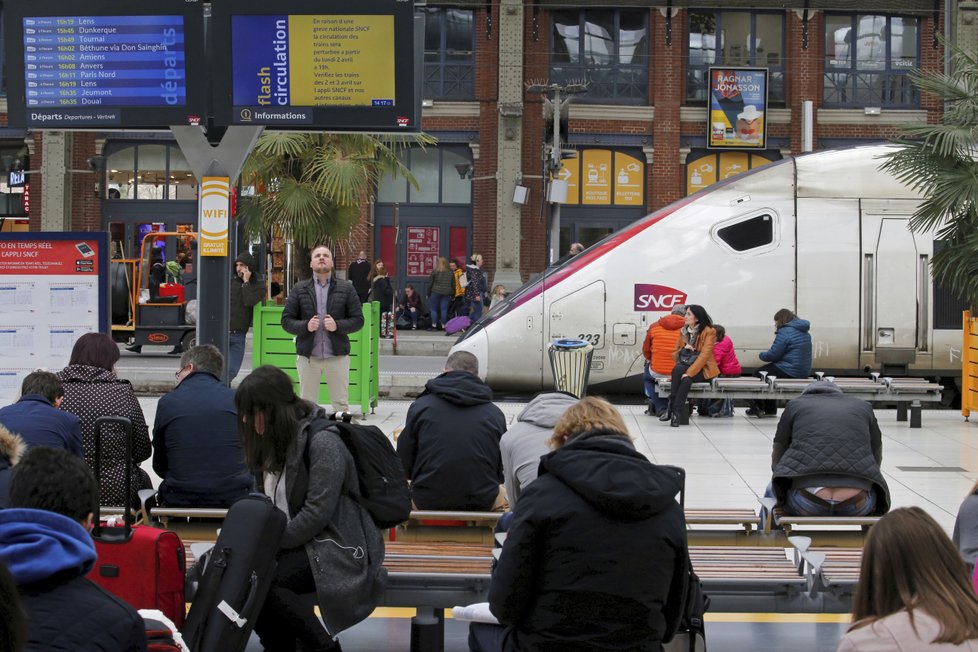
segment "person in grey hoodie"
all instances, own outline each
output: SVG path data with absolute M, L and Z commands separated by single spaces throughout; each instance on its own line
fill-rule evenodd
M 553 433 L 554 426 L 567 409 L 578 401 L 577 397 L 565 392 L 543 392 L 534 397 L 517 417 L 516 423 L 505 432 L 500 441 L 500 448 L 503 466 L 504 485 L 511 509 L 515 508 L 516 503 L 523 490 L 537 477 L 541 457 L 551 451 L 548 442 Z

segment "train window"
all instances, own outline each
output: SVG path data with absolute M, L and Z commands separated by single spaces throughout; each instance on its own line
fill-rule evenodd
M 719 238 L 734 250 L 740 252 L 771 244 L 774 240 L 774 221 L 772 216 L 768 214 L 754 216 L 739 222 L 718 229 L 716 233 Z

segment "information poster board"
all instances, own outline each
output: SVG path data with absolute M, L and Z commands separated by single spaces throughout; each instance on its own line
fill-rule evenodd
M 109 0 L 91 0 L 81 3 L 58 0 L 39 0 L 6 4 L 4 8 L 9 120 L 11 125 L 53 129 L 138 128 L 164 128 L 170 125 L 199 124 L 206 115 L 205 67 L 191 62 L 204 60 L 203 25 L 203 4 L 172 0 L 124 4 Z
M 414 3 L 401 0 L 367 0 L 323 2 L 319 0 L 213 0 L 211 29 L 215 42 L 214 115 L 219 124 L 286 126 L 295 129 L 325 129 L 333 131 L 420 132 L 420 57 L 423 46 L 423 18 L 415 18 Z
M 709 83 L 710 87 L 708 119 L 708 147 L 716 149 L 766 149 L 766 144 L 768 71 L 764 68 L 709 68 Z
M 600 149 L 583 149 L 576 158 L 565 159 L 561 161 L 562 166 L 556 177 L 567 181 L 568 189 L 566 205 L 644 206 L 645 164 L 639 159 L 620 151 Z
M 17 396 L 24 376 L 37 369 L 59 370 L 67 365 L 74 342 L 86 332 L 109 332 L 108 283 L 108 235 L 102 232 L 36 232 L 32 233 L 5 233 L 0 236 L 0 324 L 0 405 L 8 405 Z
M 428 276 L 433 272 L 438 260 L 440 245 L 440 233 L 438 227 L 407 227 L 407 276 Z

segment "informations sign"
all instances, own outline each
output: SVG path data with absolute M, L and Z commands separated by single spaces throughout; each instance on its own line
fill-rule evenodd
M 77 337 L 89 332 L 108 332 L 108 245 L 106 233 L 86 232 L 64 233 L 6 233 L 0 236 L 0 323 L 0 404 L 9 404 L 18 391 L 25 375 L 39 368 L 58 370 L 66 366 Z
M 215 75 L 215 119 L 221 124 L 251 124 L 340 131 L 420 131 L 420 102 L 418 64 L 421 49 L 416 42 L 423 32 L 416 32 L 413 3 L 400 0 L 364 0 L 324 3 L 319 0 L 283 0 L 272 4 L 264 0 L 214 0 L 212 25 L 218 71 Z
M 198 64 L 192 74 L 190 62 L 203 60 L 203 27 L 202 4 L 171 0 L 157 0 L 132 7 L 126 5 L 124 16 L 118 3 L 102 1 L 80 3 L 61 0 L 39 0 L 35 2 L 7 3 L 5 10 L 10 123 L 38 128 L 80 128 L 165 127 L 172 124 L 198 124 L 206 111 L 202 86 L 204 67 Z
M 766 122 L 768 75 L 767 69 L 755 68 L 709 68 L 710 93 L 708 119 L 708 148 L 764 149 L 766 145 Z

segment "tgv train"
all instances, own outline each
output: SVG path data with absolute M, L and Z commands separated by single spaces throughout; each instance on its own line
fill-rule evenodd
M 567 337 L 588 340 L 594 347 L 589 386 L 600 391 L 638 391 L 644 360 L 640 350 L 648 327 L 678 304 L 701 303 L 716 323 L 724 325 L 745 370 L 761 365 L 757 354 L 768 349 L 774 337 L 773 314 L 784 307 L 812 322 L 814 368 L 837 376 L 882 370 L 887 375 L 909 374 L 930 377 L 961 377 L 961 304 L 933 285 L 928 268 L 935 244 L 931 234 L 912 234 L 906 226 L 921 197 L 879 169 L 887 144 L 825 151 L 781 160 L 715 185 L 645 217 L 528 282 L 476 322 L 456 343 L 451 351 L 470 351 L 480 360 L 480 374 L 494 390 L 532 391 L 554 386 L 547 350 L 551 341 Z

